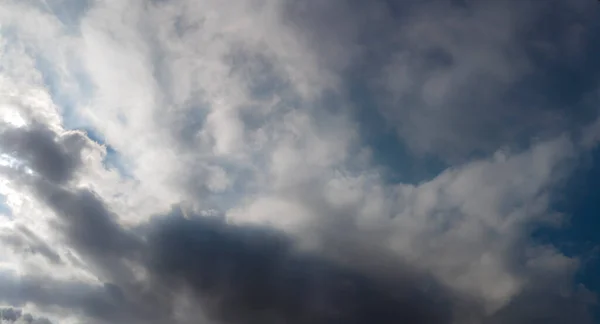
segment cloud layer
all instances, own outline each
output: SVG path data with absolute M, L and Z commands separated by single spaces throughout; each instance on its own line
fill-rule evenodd
M 557 247 L 534 240 L 532 233 L 543 227 L 561 228 L 564 218 L 555 205 L 581 158 L 596 148 L 599 67 L 597 62 L 600 8 L 592 1 L 341 1 L 250 0 L 246 1 L 45 1 L 4 1 L 0 5 L 0 189 L 9 212 L 0 211 L 0 299 L 2 323 L 451 323 L 594 323 L 595 294 L 574 280 L 582 264 L 576 255 L 565 255 Z

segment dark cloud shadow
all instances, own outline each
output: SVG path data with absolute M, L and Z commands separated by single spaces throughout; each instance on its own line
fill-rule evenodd
M 318 257 L 298 252 L 284 235 L 265 228 L 229 225 L 219 219 L 201 218 L 186 219 L 176 210 L 172 215 L 157 222 L 149 238 L 150 267 L 161 281 L 172 283 L 172 287 L 183 287 L 191 289 L 209 314 L 224 323 L 443 323 L 451 323 L 453 316 L 451 295 L 431 279 L 425 276 L 404 277 L 402 269 L 398 269 L 398 279 L 379 278 L 375 275 L 344 267 Z
M 0 148 L 4 153 L 15 157 L 20 162 L 24 162 L 26 166 L 37 172 L 41 176 L 53 182 L 59 183 L 63 183 L 71 179 L 74 173 L 81 166 L 81 151 L 87 144 L 88 139 L 82 132 L 67 132 L 61 135 L 57 134 L 46 126 L 38 122 L 34 122 L 26 127 L 14 128 L 4 125 L 0 126 Z

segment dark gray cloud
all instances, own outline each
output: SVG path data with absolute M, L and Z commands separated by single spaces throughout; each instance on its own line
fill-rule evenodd
M 452 301 L 450 294 L 430 278 L 400 276 L 392 281 L 343 267 L 316 257 L 295 252 L 291 243 L 285 236 L 267 229 L 227 225 L 219 220 L 200 217 L 190 220 L 183 218 L 178 209 L 165 217 L 158 217 L 150 227 L 146 245 L 131 243 L 138 242 L 135 235 L 125 231 L 116 224 L 100 199 L 88 193 L 61 193 L 60 203 L 49 203 L 65 223 L 64 232 L 75 251 L 94 264 L 105 277 L 119 282 L 120 286 L 112 284 L 100 287 L 36 278 L 20 279 L 5 277 L 0 282 L 1 298 L 17 305 L 29 301 L 42 306 L 58 306 L 79 311 L 96 320 L 112 322 L 144 322 L 158 317 L 169 318 L 176 305 L 168 305 L 176 300 L 174 296 L 185 291 L 191 291 L 193 301 L 217 322 L 228 323 L 360 323 L 376 318 L 382 323 L 404 321 L 424 323 L 450 323 L 452 319 Z M 141 263 L 150 273 L 152 281 L 144 283 L 146 292 L 138 285 L 129 285 L 121 272 L 125 269 L 116 260 L 125 260 Z M 149 308 L 145 303 L 158 306 Z
M 191 220 L 183 218 L 178 209 L 165 217 L 157 217 L 148 230 L 147 243 L 143 245 L 136 235 L 121 228 L 99 198 L 88 192 L 71 192 L 38 184 L 37 191 L 46 195 L 49 205 L 62 220 L 64 233 L 72 248 L 108 279 L 116 281 L 118 285 L 109 285 L 107 290 L 75 291 L 82 294 L 71 299 L 71 289 L 56 286 L 58 292 L 50 293 L 29 288 L 27 296 L 40 304 L 56 304 L 81 309 L 86 315 L 101 320 L 140 321 L 160 315 L 169 317 L 177 305 L 168 305 L 175 301 L 178 293 L 191 290 L 193 301 L 218 323 L 278 323 L 284 321 L 298 323 L 362 323 L 376 317 L 381 323 L 404 321 L 426 323 L 451 323 L 453 314 L 451 294 L 430 278 L 415 275 L 413 279 L 402 275 L 391 280 L 343 267 L 316 257 L 295 252 L 291 241 L 282 234 L 267 229 L 227 225 L 220 220 L 198 217 Z M 138 262 L 148 271 L 153 281 L 140 284 L 150 290 L 142 291 L 140 286 L 127 284 L 131 276 L 123 264 L 124 260 Z M 57 296 L 57 301 L 47 300 L 52 295 Z M 150 308 L 145 303 L 158 306 Z
M 53 225 L 63 233 L 66 240 L 80 251 L 83 258 L 90 258 L 88 262 L 95 262 L 101 269 L 108 264 L 115 267 L 108 272 L 116 271 L 119 266 L 119 257 L 132 250 L 136 242 L 117 224 L 113 215 L 92 191 L 83 188 L 76 190 L 69 188 L 66 184 L 80 168 L 82 151 L 91 141 L 83 132 L 70 132 L 59 134 L 40 124 L 34 122 L 31 126 L 24 128 L 11 128 L 3 129 L 3 136 L 0 140 L 3 150 L 34 172 L 30 175 L 22 165 L 8 170 L 7 174 L 32 191 L 36 197 L 47 204 L 59 217 Z M 56 261 L 57 256 L 39 240 L 35 239 L 30 233 L 21 231 L 25 239 L 14 235 L 6 238 L 15 245 L 24 245 L 26 240 L 40 253 Z M 108 240 L 106 233 L 111 233 Z M 123 269 L 123 276 L 128 272 Z M 120 250 L 118 254 L 114 254 L 116 250 Z
M 2 320 L 9 321 L 13 322 L 20 318 L 21 318 L 22 314 L 21 310 L 12 308 L 3 308 L 5 309 L 0 309 L 0 317 Z
M 180 214 L 171 214 L 168 218 L 155 224 L 156 228 L 149 240 L 150 266 L 162 282 L 171 282 L 173 287 L 186 287 L 193 290 L 200 302 L 207 307 L 206 311 L 219 322 L 230 323 L 355 323 L 377 322 L 382 323 L 451 323 L 453 315 L 451 295 L 431 278 L 415 276 L 411 277 L 402 275 L 403 269 L 397 269 L 398 277 L 389 280 L 338 265 L 320 258 L 295 251 L 290 241 L 281 234 L 264 228 L 227 225 L 222 220 L 201 218 L 186 219 Z
M 36 318 L 29 313 L 25 313 L 20 309 L 13 308 L 0 308 L 0 319 L 2 323 L 13 324 L 11 323 L 26 324 L 53 324 L 49 319 L 42 317 L 38 317 Z
M 477 302 L 448 290 L 426 275 L 412 274 L 406 268 L 398 267 L 391 271 L 395 276 L 382 276 L 364 270 L 340 265 L 317 256 L 299 253 L 285 235 L 265 228 L 227 225 L 223 220 L 196 216 L 185 218 L 177 207 L 171 214 L 156 217 L 149 226 L 137 231 L 146 234 L 145 244 L 138 243 L 138 238 L 115 223 L 112 215 L 98 197 L 91 194 L 61 192 L 66 197 L 51 205 L 67 224 L 64 228 L 74 250 L 98 265 L 117 283 L 98 288 L 82 287 L 67 283 L 38 285 L 26 282 L 24 287 L 2 290 L 27 292 L 27 298 L 15 293 L 22 301 L 30 300 L 42 305 L 58 305 L 68 309 L 76 309 L 101 322 L 149 322 L 151 318 L 173 319 L 178 295 L 190 292 L 189 298 L 207 316 L 217 323 L 363 323 L 371 322 L 450 323 L 457 319 L 473 316 L 483 323 L 523 323 L 539 319 L 579 318 L 579 323 L 592 323 L 588 311 L 589 301 L 576 296 L 562 296 L 552 291 L 528 291 L 490 318 L 485 317 Z M 129 284 L 123 278 L 119 268 L 108 260 L 124 259 L 141 264 L 148 272 L 151 279 L 143 283 Z M 93 228 L 95 232 L 89 239 L 82 239 L 81 234 Z M 370 255 L 354 256 L 369 261 Z M 537 312 L 527 311 L 535 305 Z M 398 263 L 391 259 L 389 265 Z
M 73 174 L 81 164 L 81 151 L 87 144 L 89 140 L 82 132 L 68 132 L 60 135 L 50 129 L 46 125 L 36 122 L 25 127 L 13 128 L 4 125 L 0 127 L 0 149 L 3 153 L 8 154 L 17 158 L 19 163 L 23 163 L 28 167 L 37 172 L 41 176 L 53 182 L 62 183 L 70 180 Z
M 594 118 L 597 110 L 586 100 L 600 85 L 600 67 L 597 61 L 600 13 L 597 2 L 588 0 L 514 1 L 371 1 L 367 3 L 341 0 L 322 4 L 317 1 L 291 1 L 285 12 L 290 24 L 295 25 L 318 52 L 324 69 L 333 68 L 341 75 L 343 90 L 351 97 L 360 118 L 371 115 L 383 118 L 388 126 L 393 127 L 403 143 L 417 153 L 439 156 L 451 162 L 461 161 L 473 154 L 487 154 L 507 145 L 519 149 L 528 146 L 532 140 L 554 136 L 564 131 L 574 131 Z M 363 132 L 380 133 L 386 130 L 368 128 Z M 391 150 L 403 149 L 397 146 L 385 148 Z
M 101 199 L 86 189 L 68 189 L 62 185 L 76 170 L 77 165 L 67 161 L 76 161 L 78 150 L 60 146 L 56 141 L 45 142 L 36 132 L 21 131 L 9 142 L 19 149 L 12 151 L 16 158 L 24 159 L 35 172 L 32 176 L 22 173 L 22 181 L 32 187 L 33 192 L 59 216 L 57 227 L 63 234 L 70 247 L 86 260 L 103 279 L 118 283 L 101 287 L 37 278 L 17 278 L 6 276 L 0 281 L 2 299 L 14 305 L 32 302 L 40 306 L 56 306 L 82 313 L 101 322 L 147 322 L 151 319 L 169 318 L 174 310 L 173 300 L 165 299 L 187 289 L 192 291 L 192 299 L 218 322 L 246 323 L 278 323 L 283 321 L 300 323 L 363 322 L 375 317 L 385 322 L 412 321 L 424 323 L 442 323 L 451 321 L 451 300 L 436 290 L 432 292 L 425 291 L 426 286 L 435 286 L 430 279 L 409 280 L 403 277 L 389 282 L 379 281 L 369 275 L 340 267 L 318 258 L 296 254 L 288 240 L 280 234 L 268 230 L 230 226 L 218 221 L 203 219 L 187 220 L 174 212 L 165 220 L 156 221 L 146 246 L 135 235 L 121 227 Z M 149 291 L 129 282 L 134 277 L 125 265 L 125 261 L 139 262 L 149 271 L 153 280 L 143 284 Z M 40 158 L 35 154 L 41 145 L 28 145 L 32 138 L 43 144 L 44 152 L 53 157 L 52 170 L 60 170 L 61 177 L 51 176 L 49 168 L 37 162 Z M 45 138 L 56 138 L 52 132 L 44 132 Z M 25 230 L 23 238 L 33 239 Z
M 1 297 L 15 305 L 30 301 L 39 305 L 56 306 L 82 313 L 100 323 L 156 323 L 175 318 L 180 300 L 177 296 L 187 296 L 188 302 L 197 305 L 196 310 L 216 323 L 369 323 L 375 321 L 379 323 L 452 323 L 456 320 L 474 318 L 477 323 L 524 323 L 536 320 L 550 319 L 577 318 L 579 323 L 592 323 L 588 310 L 590 303 L 578 294 L 566 295 L 543 289 L 528 290 L 491 317 L 486 317 L 476 301 L 447 289 L 425 274 L 419 274 L 397 264 L 397 259 L 388 263 L 396 267 L 385 275 L 359 267 L 345 266 L 318 256 L 299 252 L 285 235 L 267 228 L 229 225 L 221 219 L 189 215 L 185 217 L 177 207 L 170 214 L 155 217 L 148 225 L 133 232 L 125 230 L 116 223 L 100 198 L 89 193 L 62 191 L 58 203 L 49 202 L 65 223 L 64 232 L 75 251 L 94 264 L 105 277 L 117 283 L 97 287 L 40 278 L 20 279 L 3 277 L 0 281 Z M 130 277 L 123 277 L 123 266 L 114 260 L 125 260 L 139 264 L 147 271 L 148 278 L 142 282 L 128 281 Z M 367 262 L 374 256 L 353 254 L 356 263 Z M 84 240 L 81 235 L 92 229 L 96 231 Z M 145 238 L 142 244 L 138 235 Z
M 453 319 L 451 294 L 429 277 L 400 275 L 392 280 L 340 266 L 315 256 L 303 255 L 295 251 L 291 241 L 282 234 L 267 229 L 232 226 L 218 220 L 196 217 L 191 220 L 185 219 L 177 209 L 166 217 L 157 217 L 149 228 L 149 234 L 144 241 L 135 234 L 121 227 L 116 221 L 116 217 L 98 196 L 85 189 L 69 189 L 61 185 L 65 178 L 30 176 L 22 172 L 22 181 L 58 215 L 58 227 L 73 250 L 88 262 L 104 281 L 117 283 L 97 288 L 84 285 L 32 278 L 26 280 L 6 277 L 0 282 L 3 286 L 1 297 L 16 305 L 29 301 L 46 306 L 58 306 L 79 311 L 96 320 L 114 322 L 146 322 L 150 319 L 170 318 L 174 315 L 176 294 L 191 290 L 191 300 L 217 322 L 230 323 L 361 323 L 375 319 L 381 323 L 403 321 L 425 323 L 450 323 Z M 148 282 L 131 284 L 133 276 L 125 261 L 138 263 L 146 269 L 152 279 Z M 26 150 L 19 150 L 17 157 L 30 155 Z
M 131 318 L 129 314 L 128 305 L 116 295 L 110 285 L 94 285 L 87 283 L 71 281 L 61 281 L 43 277 L 19 276 L 12 273 L 0 273 L 0 301 L 18 307 L 24 306 L 28 303 L 32 303 L 41 309 L 52 311 L 61 310 L 58 314 L 62 312 L 71 315 L 84 315 L 90 318 L 95 323 L 101 323 L 128 322 Z
M 351 262 L 339 263 L 333 259 L 348 259 L 347 255 L 332 259 L 299 251 L 287 235 L 267 228 L 231 225 L 218 218 L 209 218 L 193 215 L 184 216 L 178 207 L 166 215 L 156 216 L 145 226 L 134 231 L 122 227 L 102 199 L 90 190 L 70 188 L 64 184 L 78 169 L 77 159 L 80 154 L 81 141 L 47 142 L 23 129 L 21 135 L 11 137 L 16 158 L 27 161 L 35 173 L 14 171 L 13 176 L 49 207 L 58 216 L 56 226 L 70 247 L 105 284 L 95 285 L 35 277 L 18 278 L 10 274 L 0 275 L 0 300 L 16 306 L 30 302 L 42 307 L 52 307 L 82 315 L 97 323 L 161 323 L 167 321 L 193 323 L 198 316 L 204 316 L 216 323 L 248 324 L 255 323 L 451 323 L 472 318 L 481 323 L 516 323 L 536 320 L 539 313 L 547 314 L 546 318 L 577 318 L 580 323 L 592 323 L 587 314 L 588 301 L 547 293 L 537 293 L 538 289 L 528 291 L 491 317 L 486 316 L 479 301 L 453 291 L 439 283 L 426 273 L 420 273 L 394 259 L 385 263 L 394 268 L 384 271 L 360 265 L 372 263 L 370 259 L 382 257 L 374 254 L 352 252 Z M 63 170 L 60 177 L 50 175 L 48 167 L 35 162 L 38 158 L 35 152 L 40 146 L 54 158 L 52 169 Z M 196 306 L 187 317 L 181 315 L 181 298 Z M 145 280 L 137 278 L 130 264 L 136 264 L 146 272 Z M 23 145 L 17 139 L 39 139 L 44 145 Z M 24 230 L 22 239 L 41 246 L 40 241 Z M 528 305 L 537 305 L 536 312 L 528 311 Z M 59 137 L 50 133 L 43 133 L 52 139 Z
M 582 293 L 562 293 L 542 287 L 526 291 L 507 306 L 488 319 L 476 303 L 445 288 L 426 275 L 410 273 L 406 268 L 395 268 L 392 277 L 340 265 L 317 256 L 298 252 L 285 235 L 265 228 L 228 225 L 221 220 L 194 216 L 190 219 L 183 217 L 178 208 L 170 214 L 157 217 L 148 228 L 141 230 L 148 233 L 144 257 L 138 260 L 149 272 L 151 279 L 142 285 L 109 285 L 92 289 L 67 283 L 60 285 L 45 281 L 44 285 L 30 283 L 13 291 L 25 291 L 29 300 L 44 305 L 59 305 L 68 309 L 77 309 L 97 320 L 108 321 L 151 322 L 150 319 L 174 317 L 176 295 L 191 291 L 190 300 L 216 323 L 368 323 L 375 321 L 379 323 L 452 323 L 456 319 L 474 317 L 478 323 L 534 323 L 545 320 L 554 323 L 567 323 L 569 319 L 578 319 L 577 323 L 593 323 L 588 310 L 591 300 Z M 106 226 L 101 234 L 108 238 L 121 235 L 119 230 Z M 122 249 L 116 244 L 102 249 L 126 256 L 127 244 Z M 365 261 L 371 256 L 363 255 Z M 84 248 L 85 253 L 94 253 Z
M 38 254 L 44 257 L 52 263 L 57 264 L 63 262 L 57 252 L 53 249 L 42 239 L 32 231 L 23 226 L 19 226 L 18 228 L 10 232 L 0 233 L 0 241 L 7 246 L 9 246 L 22 253 Z
M 45 200 L 48 204 L 60 218 L 58 226 L 62 227 L 71 244 L 76 246 L 88 255 L 106 258 L 123 255 L 128 255 L 136 246 L 137 242 L 115 221 L 115 215 L 110 212 L 99 198 L 91 191 L 84 189 L 73 191 L 54 186 L 48 183 L 38 182 L 36 189 L 41 198 Z

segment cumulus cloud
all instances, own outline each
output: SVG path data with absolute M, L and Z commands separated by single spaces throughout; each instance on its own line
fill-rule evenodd
M 580 265 L 578 258 L 535 240 L 531 233 L 543 226 L 561 226 L 562 217 L 553 203 L 580 157 L 595 146 L 598 76 L 593 64 L 599 8 L 589 1 L 370 1 L 287 1 L 283 0 L 215 1 L 4 1 L 0 6 L 0 189 L 12 216 L 0 219 L 0 304 L 10 305 L 1 315 L 9 323 L 310 323 L 593 323 L 594 292 L 573 282 Z M 386 165 L 378 156 L 401 153 L 405 160 L 437 159 L 442 167 L 410 183 L 389 178 L 386 168 L 400 175 L 411 172 L 398 165 Z M 391 135 L 389 145 L 373 145 L 374 140 Z M 110 166 L 109 160 L 119 158 L 119 169 Z M 42 315 L 36 319 L 19 308 Z

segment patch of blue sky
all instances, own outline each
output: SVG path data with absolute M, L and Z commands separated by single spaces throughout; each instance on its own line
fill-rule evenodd
M 556 199 L 554 208 L 565 215 L 567 219 L 564 225 L 556 228 L 552 227 L 538 228 L 531 236 L 537 241 L 555 246 L 565 255 L 579 258 L 582 263 L 576 278 L 577 283 L 581 283 L 588 289 L 595 292 L 600 292 L 600 193 L 597 189 L 597 185 L 600 181 L 600 147 L 588 156 L 584 157 L 581 162 L 581 166 L 563 188 Z M 596 317 L 600 322 L 600 304 L 595 310 Z
M 7 204 L 6 196 L 1 194 L 0 195 L 0 216 L 11 217 L 12 217 L 12 211 L 10 207 Z
M 109 144 L 106 141 L 103 135 L 91 128 L 79 128 L 86 132 L 89 139 L 90 139 L 101 145 L 105 146 L 106 150 L 106 154 L 104 158 L 103 163 L 104 167 L 108 169 L 114 169 L 119 173 L 121 177 L 130 179 L 133 178 L 133 175 L 130 168 L 125 159 L 122 155 Z
M 581 158 L 573 174 L 554 200 L 554 209 L 565 214 L 567 220 L 565 225 L 557 228 L 539 228 L 532 235 L 535 240 L 553 245 L 566 255 L 580 258 L 582 264 L 576 278 L 577 283 L 581 283 L 589 290 L 600 293 L 600 192 L 597 188 L 600 178 L 600 147 Z M 571 60 L 560 62 L 539 56 L 536 62 L 544 73 L 534 74 L 521 85 L 521 89 L 545 89 L 544 93 L 545 103 L 552 109 L 563 109 L 567 111 L 572 123 L 578 125 L 598 119 L 597 105 L 587 103 L 591 94 L 596 92 L 600 83 L 600 62 L 597 58 L 597 54 L 600 50 L 600 32 L 587 33 L 588 46 L 575 53 Z M 596 320 L 600 323 L 600 304 L 595 309 Z M 552 30 L 548 30 L 549 37 L 555 37 Z M 600 22 L 596 22 L 594 30 L 598 30 Z
M 37 2 L 32 2 L 32 5 L 36 6 L 42 11 L 50 13 L 58 19 L 66 27 L 68 32 L 76 32 L 78 29 L 79 23 L 87 11 L 93 4 L 93 0 L 44 0 Z
M 75 88 L 65 89 L 65 85 L 61 83 L 63 79 L 58 73 L 52 62 L 41 55 L 34 55 L 36 64 L 36 68 L 41 74 L 45 85 L 55 105 L 59 107 L 66 128 L 76 128 L 86 125 L 85 121 L 77 112 L 76 108 L 79 104 L 89 99 L 93 94 L 94 89 L 92 81 L 88 78 L 82 70 L 74 64 L 69 67 L 70 76 L 74 78 Z
M 9 47 L 13 44 L 17 44 L 15 42 L 18 38 L 15 27 L 10 25 L 0 25 L 0 34 L 5 42 L 4 46 Z
M 447 163 L 432 155 L 417 155 L 411 152 L 410 148 L 400 139 L 395 129 L 388 124 L 377 108 L 377 104 L 367 86 L 355 79 L 347 84 L 351 100 L 355 108 L 354 117 L 358 122 L 360 137 L 366 146 L 370 147 L 372 151 L 374 162 L 382 167 L 385 180 L 391 183 L 410 183 L 414 184 L 434 178 L 448 167 Z
M 48 90 L 54 104 L 58 106 L 63 120 L 63 126 L 67 129 L 77 129 L 84 130 L 90 139 L 106 147 L 106 155 L 103 162 L 104 166 L 108 169 L 115 169 L 123 178 L 132 178 L 132 174 L 127 164 L 121 154 L 112 147 L 99 132 L 89 126 L 89 124 L 77 111 L 78 104 L 93 95 L 93 86 L 91 81 L 83 72 L 79 72 L 77 68 L 72 72 L 72 76 L 74 76 L 77 87 L 76 92 L 65 91 L 61 83 L 61 79 L 52 63 L 42 56 L 36 56 L 36 67 L 42 75 L 44 83 Z M 127 122 L 123 115 L 121 121 L 125 123 Z

